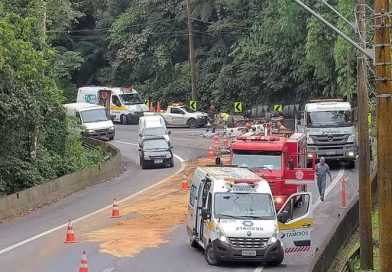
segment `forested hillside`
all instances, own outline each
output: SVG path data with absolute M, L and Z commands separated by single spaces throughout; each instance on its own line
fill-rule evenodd
M 278 102 L 287 103 L 299 103 L 311 97 L 346 97 L 350 99 L 355 92 L 356 55 L 354 50 L 344 41 L 307 13 L 292 0 L 193 0 L 192 10 L 197 62 L 197 86 L 199 94 L 199 104 L 204 106 L 212 100 L 220 105 L 227 105 L 232 101 L 243 101 L 246 106 Z M 64 50 L 69 50 L 68 55 L 75 56 L 71 51 L 79 52 L 83 62 L 78 73 L 73 74 L 73 82 L 77 85 L 116 85 L 133 84 L 135 88 L 163 103 L 176 100 L 180 97 L 190 99 L 190 69 L 188 63 L 188 50 L 186 1 L 174 0 L 121 0 L 117 1 L 105 0 L 86 0 L 81 2 L 75 0 L 73 16 L 79 21 L 73 23 L 70 31 L 55 29 L 51 39 Z M 317 0 L 304 1 L 354 39 L 355 34 L 350 26 Z M 355 1 L 349 0 L 331 0 L 330 3 L 351 21 L 355 21 L 354 15 Z M 68 97 L 75 97 L 75 89 L 68 88 Z
M 104 159 L 104 154 L 99 151 L 88 152 L 82 147 L 79 136 L 74 129 L 73 121 L 67 119 L 61 104 L 66 100 L 61 89 L 62 84 L 71 86 L 70 76 L 76 67 L 75 62 L 67 62 L 65 58 L 81 59 L 76 52 L 63 53 L 51 47 L 52 37 L 46 37 L 43 21 L 44 15 L 42 5 L 37 1 L 7 1 L 0 0 L 0 151 L 0 195 L 12 193 L 32 186 L 98 162 Z M 54 29 L 66 29 L 66 21 L 70 27 L 76 13 L 72 10 L 70 2 L 59 0 L 48 5 L 48 13 L 51 7 L 53 12 L 47 18 L 49 30 Z M 72 12 L 63 18 L 58 17 L 58 14 L 65 15 L 58 7 L 68 9 Z

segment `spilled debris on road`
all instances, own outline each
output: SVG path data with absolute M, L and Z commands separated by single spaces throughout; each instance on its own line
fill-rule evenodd
M 185 223 L 187 211 L 188 191 L 181 190 L 181 183 L 184 172 L 188 178 L 188 184 L 190 185 L 193 173 L 196 167 L 208 165 L 213 163 L 213 159 L 201 159 L 197 161 L 188 162 L 183 172 L 167 178 L 164 183 L 145 192 L 134 199 L 120 206 L 121 213 L 125 219 L 110 227 L 98 230 L 85 235 L 86 239 L 91 242 L 98 242 L 100 245 L 100 252 L 110 254 L 117 257 L 132 257 L 137 254 L 142 250 L 148 248 L 153 248 L 167 242 L 164 237 L 179 225 Z

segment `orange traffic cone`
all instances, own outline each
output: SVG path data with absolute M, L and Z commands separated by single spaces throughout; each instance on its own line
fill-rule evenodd
M 82 256 L 79 272 L 88 272 L 87 256 L 86 251 L 83 251 Z
M 114 198 L 113 205 L 112 213 L 111 218 L 117 218 L 121 217 L 120 214 L 116 201 L 116 198 Z
M 213 150 L 211 145 L 209 145 L 208 150 L 209 150 L 208 153 L 208 158 L 214 158 L 214 155 Z
M 187 190 L 189 189 L 188 182 L 186 174 L 183 174 L 183 178 L 181 184 L 181 189 L 183 190 Z
M 65 243 L 76 243 L 75 235 L 73 230 L 72 221 L 70 220 L 69 219 L 68 224 L 66 238 L 64 242 Z
M 229 145 L 228 139 L 227 139 L 226 135 L 224 135 L 223 144 L 224 147 L 228 147 Z
M 160 113 L 161 111 L 160 102 L 158 102 L 157 105 L 156 112 Z
M 213 137 L 214 144 L 219 144 L 219 137 L 216 133 Z

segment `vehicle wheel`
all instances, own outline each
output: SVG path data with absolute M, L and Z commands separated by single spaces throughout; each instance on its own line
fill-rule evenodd
M 169 164 L 170 169 L 171 168 L 174 167 L 174 161 L 172 159 L 170 163 Z
M 188 120 L 187 123 L 188 127 L 192 128 L 196 128 L 197 127 L 197 123 L 196 119 L 192 118 Z
M 121 115 L 120 120 L 123 125 L 127 125 L 128 124 L 127 117 L 125 115 Z
M 146 169 L 147 167 L 147 165 L 145 161 L 143 160 L 141 160 L 141 165 L 142 169 Z
M 111 141 L 114 140 L 114 136 L 107 138 Z
M 253 118 L 257 118 L 257 107 L 253 108 L 252 107 L 252 112 L 251 117 Z
M 213 248 L 212 243 L 210 243 L 206 246 L 205 251 L 205 258 L 208 264 L 213 266 L 217 266 L 221 263 L 219 259 L 216 258 Z
M 347 163 L 347 168 L 350 169 L 354 169 L 355 167 L 355 161 L 353 160 L 349 161 Z
M 263 107 L 265 106 L 258 106 L 257 109 L 257 118 L 263 118 L 265 116 L 265 112 L 263 111 Z
M 281 249 L 278 256 L 276 260 L 267 262 L 267 265 L 272 266 L 278 266 L 282 263 L 284 258 L 284 254 L 283 249 Z

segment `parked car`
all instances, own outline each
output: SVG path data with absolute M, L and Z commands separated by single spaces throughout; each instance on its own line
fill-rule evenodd
M 172 147 L 164 137 L 160 136 L 161 137 L 153 137 L 145 138 L 140 145 L 139 148 L 140 165 L 144 170 L 150 166 L 157 165 L 163 166 L 164 165 L 169 165 L 169 167 L 174 167 L 174 161 L 173 156 Z

